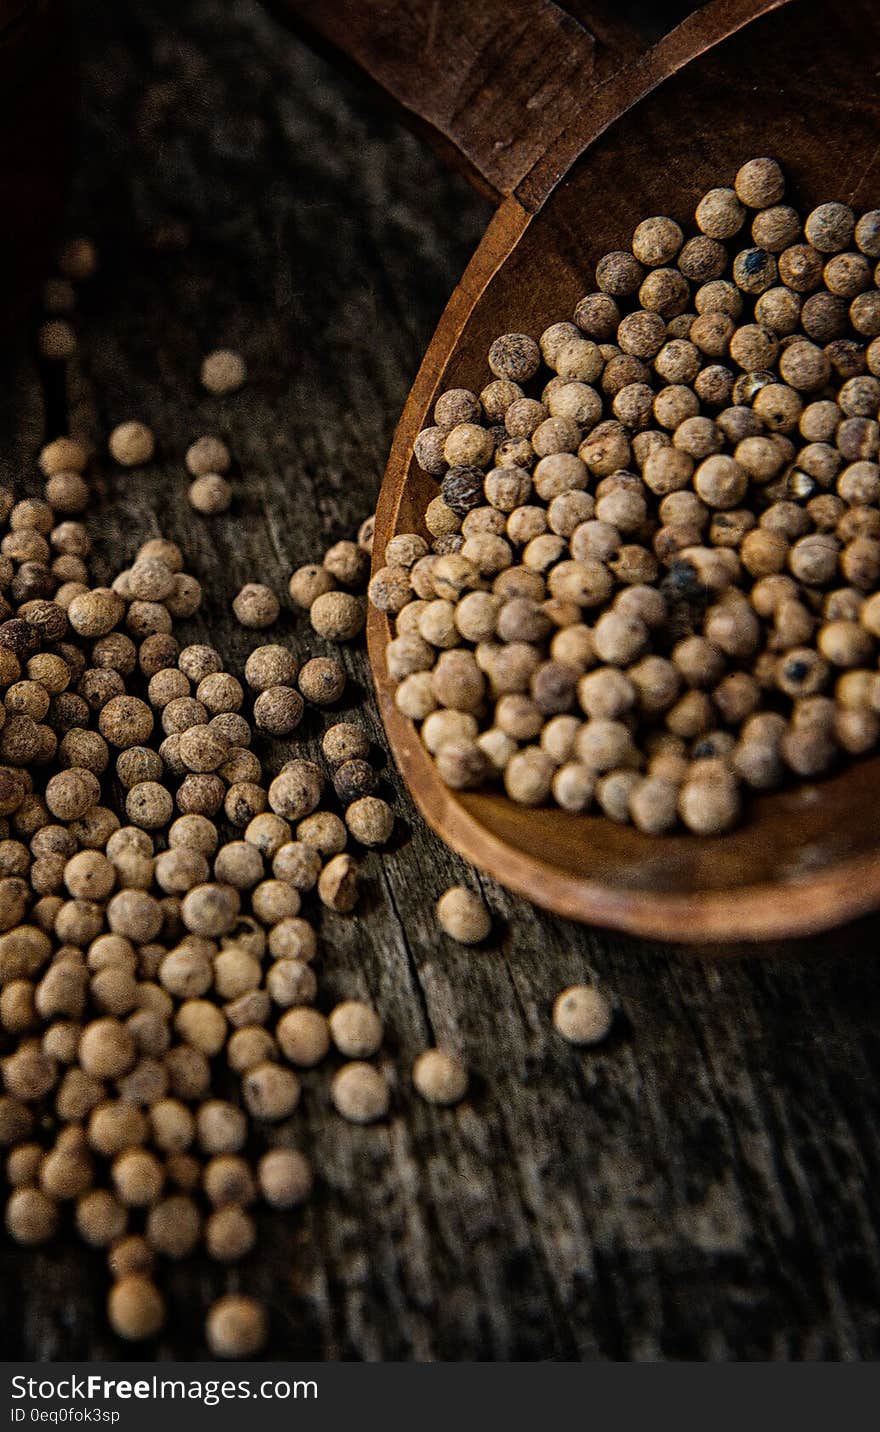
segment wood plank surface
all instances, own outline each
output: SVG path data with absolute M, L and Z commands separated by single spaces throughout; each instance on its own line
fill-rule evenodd
M 393 850 L 368 857 L 365 901 L 356 919 L 324 915 L 320 1003 L 359 993 L 375 999 L 390 1030 L 385 1058 L 395 1091 L 392 1118 L 369 1130 L 344 1125 L 328 1110 L 329 1065 L 308 1076 L 298 1127 L 319 1175 L 315 1200 L 302 1214 L 262 1216 L 259 1252 L 232 1275 L 198 1259 L 162 1275 L 173 1316 L 149 1357 L 200 1357 L 203 1309 L 226 1286 L 253 1289 L 270 1303 L 272 1358 L 435 1359 L 868 1359 L 880 1356 L 880 1146 L 878 922 L 874 919 L 807 944 L 760 951 L 714 950 L 705 957 L 569 925 L 484 884 L 497 924 L 486 948 L 464 950 L 438 933 L 432 899 L 451 881 L 477 879 L 426 830 L 389 769 L 400 826 Z M 242 581 L 258 576 L 283 593 L 290 570 L 354 528 L 372 507 L 396 419 L 440 311 L 491 212 L 372 100 L 281 30 L 252 0 L 128 0 L 113 7 L 82 0 L 83 120 L 70 227 L 96 236 L 103 265 L 80 302 L 81 350 L 65 381 L 34 363 L 29 346 L 6 340 L 0 387 L 0 458 L 22 489 L 36 490 L 33 457 L 43 436 L 66 427 L 100 436 L 114 422 L 137 415 L 156 426 L 161 456 L 152 468 L 126 475 L 99 464 L 100 510 L 92 529 L 107 556 L 162 529 L 180 539 L 210 598 L 192 627 L 240 664 L 252 642 L 229 620 L 229 599 Z M 106 1331 L 104 1260 L 68 1239 L 36 1255 L 0 1242 L 0 1343 L 7 1358 L 116 1358 L 128 1351 Z M 229 515 L 207 521 L 189 510 L 181 454 L 203 430 L 227 435 L 236 457 L 236 504 Z M 616 998 L 615 1034 L 597 1052 L 577 1053 L 552 1034 L 549 1006 L 563 984 L 596 977 Z M 434 1039 L 460 1049 L 473 1072 L 472 1097 L 456 1111 L 433 1111 L 412 1094 L 407 1073 L 414 1054 Z M 245 390 L 229 400 L 207 399 L 196 383 L 200 355 L 221 343 L 242 348 L 252 376 Z M 303 656 L 321 646 L 289 608 L 279 628 Z M 353 692 L 369 688 L 365 652 L 346 654 Z M 183 225 L 191 237 L 183 250 L 166 247 Z M 381 740 L 371 701 L 359 710 Z

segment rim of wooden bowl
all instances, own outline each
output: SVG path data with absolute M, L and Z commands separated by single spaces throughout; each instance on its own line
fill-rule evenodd
M 619 883 L 588 870 L 590 848 L 599 853 L 599 842 L 583 842 L 584 871 L 574 859 L 556 864 L 527 848 L 527 838 L 512 845 L 497 828 L 527 820 L 528 813 L 497 792 L 456 792 L 444 786 L 415 726 L 397 711 L 384 663 L 392 625 L 382 613 L 370 608 L 367 628 L 371 665 L 380 709 L 392 751 L 412 796 L 429 825 L 457 852 L 508 888 L 563 916 L 636 934 L 678 942 L 755 942 L 815 934 L 864 914 L 880 905 L 880 836 L 875 850 L 816 849 L 820 836 L 791 847 L 790 856 L 762 880 L 761 857 L 743 859 L 743 847 L 751 839 L 747 826 L 725 838 L 690 837 L 719 864 L 717 887 L 709 874 L 701 888 L 687 889 L 682 872 L 664 888 L 657 871 L 665 857 L 673 870 L 676 837 L 651 837 L 632 832 L 620 854 L 628 870 Z M 543 205 L 525 196 L 507 199 L 499 208 L 440 321 L 399 422 L 377 508 L 375 550 L 379 555 L 394 532 L 413 529 L 412 484 L 418 481 L 411 448 L 447 366 L 482 294 Z M 702 21 L 691 25 L 692 49 L 674 32 L 667 43 L 673 67 L 665 72 L 656 52 L 630 74 L 630 94 L 616 113 L 622 115 L 667 77 L 742 27 L 749 5 L 733 3 L 729 8 L 737 23 L 707 45 Z M 770 812 L 770 840 L 794 827 L 817 789 L 808 785 L 752 799 L 758 812 Z M 832 815 L 857 795 L 858 773 L 867 763 L 880 770 L 880 756 L 858 764 L 823 785 L 838 783 Z M 544 198 L 588 146 L 586 142 L 568 162 L 545 166 L 552 179 Z M 863 784 L 857 819 L 870 820 L 875 779 Z M 561 823 L 598 820 L 556 812 Z M 736 865 L 744 870 L 744 884 L 734 885 Z M 645 886 L 638 883 L 644 850 Z M 761 13 L 782 7 L 770 0 Z M 603 112 L 601 130 L 613 119 Z

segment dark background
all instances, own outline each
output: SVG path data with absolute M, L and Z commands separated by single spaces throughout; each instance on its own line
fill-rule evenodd
M 426 831 L 391 770 L 401 833 L 390 855 L 369 857 L 364 906 L 355 919 L 323 916 L 322 1008 L 347 995 L 374 998 L 387 1022 L 393 1117 L 376 1129 L 345 1126 L 328 1109 L 329 1064 L 310 1075 L 298 1128 L 317 1170 L 317 1196 L 301 1214 L 263 1217 L 259 1253 L 232 1274 L 196 1259 L 162 1274 L 171 1320 L 146 1357 L 204 1357 L 201 1329 L 206 1304 L 227 1287 L 254 1290 L 271 1305 L 274 1359 L 866 1359 L 879 1355 L 877 924 L 870 921 L 807 945 L 756 951 L 678 951 L 556 921 L 482 881 L 497 920 L 493 940 L 477 951 L 455 946 L 437 931 L 432 902 L 448 883 L 473 876 Z M 439 314 L 490 216 L 489 206 L 452 175 L 378 101 L 280 29 L 252 0 L 129 0 L 113 5 L 86 0 L 77 7 L 82 57 L 82 121 L 68 227 L 96 238 L 103 264 L 80 301 L 80 351 L 64 377 L 35 362 L 31 343 L 7 343 L 0 390 L 0 452 L 18 488 L 38 491 L 34 457 L 47 432 L 86 431 L 102 447 L 113 423 L 138 416 L 156 427 L 161 458 L 148 475 L 98 467 L 98 548 L 115 558 L 160 529 L 180 540 L 209 597 L 190 633 L 212 640 L 236 666 L 253 643 L 228 618 L 229 599 L 243 580 L 264 580 L 283 593 L 290 571 L 354 529 L 373 507 L 394 424 Z M 104 1259 L 69 1239 L 36 1254 L 0 1242 L 0 1343 L 7 1358 L 87 1359 L 126 1355 L 106 1329 Z M 597 1052 L 578 1053 L 553 1035 L 548 1013 L 561 986 L 596 976 L 619 1003 L 614 1036 Z M 201 431 L 227 435 L 238 464 L 233 511 L 208 522 L 188 509 L 182 452 Z M 472 1097 L 456 1111 L 433 1111 L 413 1097 L 407 1075 L 413 1055 L 434 1040 L 460 1049 L 473 1072 Z M 223 344 L 245 352 L 251 377 L 243 394 L 221 403 L 202 394 L 196 378 L 202 353 Z M 303 656 L 319 647 L 303 616 L 287 612 L 279 629 Z M 370 685 L 363 651 L 345 654 L 354 694 Z M 381 734 L 369 702 L 363 716 Z

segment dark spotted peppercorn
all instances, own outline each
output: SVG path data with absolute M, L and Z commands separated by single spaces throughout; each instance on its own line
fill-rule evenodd
M 448 507 L 459 516 L 463 517 L 471 510 L 481 505 L 484 501 L 483 492 L 484 473 L 480 469 L 473 467 L 456 466 L 449 469 L 441 482 L 441 497 Z
M 766 250 L 758 248 L 752 248 L 741 251 L 734 259 L 733 274 L 736 285 L 748 293 L 757 295 L 769 288 L 777 281 L 777 263 L 775 257 Z
M 465 539 L 462 533 L 449 533 L 435 539 L 432 545 L 432 551 L 438 555 L 446 555 L 459 552 L 464 544 Z
M 63 641 L 55 644 L 51 647 L 52 652 L 62 658 L 69 668 L 71 675 L 71 681 L 77 681 L 87 667 L 87 660 L 85 655 L 79 648 L 68 642 Z
M 724 273 L 728 263 L 727 252 L 722 243 L 704 234 L 690 239 L 685 243 L 678 256 L 678 266 L 682 274 L 690 281 L 701 284 L 719 277 Z
M 333 776 L 333 785 L 339 799 L 343 804 L 347 805 L 360 798 L 374 793 L 378 785 L 378 776 L 373 767 L 366 761 L 356 758 L 345 762 L 337 768 Z
M 863 374 L 866 366 L 865 345 L 852 339 L 842 338 L 834 340 L 826 346 L 824 350 L 835 372 L 844 381 Z
M 21 662 L 34 654 L 39 645 L 39 635 L 35 627 L 28 622 L 19 618 L 12 618 L 0 624 L 0 646 L 11 650 Z
M 27 621 L 38 633 L 40 642 L 54 642 L 64 637 L 68 630 L 68 621 L 64 609 L 55 602 L 49 600 L 35 599 L 27 602 L 24 608 L 19 612 L 19 616 Z
M 688 560 L 676 560 L 671 566 L 667 575 L 660 584 L 660 588 L 667 601 L 685 603 L 695 608 L 703 607 L 708 599 L 706 589 L 695 567 Z
M 55 695 L 52 699 L 47 720 L 52 729 L 60 734 L 77 727 L 89 725 L 90 709 L 84 698 L 74 692 L 65 691 Z

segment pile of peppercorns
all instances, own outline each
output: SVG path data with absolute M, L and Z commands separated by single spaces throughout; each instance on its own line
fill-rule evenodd
M 79 442 L 62 436 L 39 453 L 45 497 L 21 500 L 0 488 L 0 1137 L 7 1187 L 5 1227 L 22 1245 L 39 1246 L 65 1226 L 105 1253 L 112 1280 L 107 1313 L 117 1334 L 136 1341 L 156 1335 L 166 1318 L 156 1263 L 184 1258 L 200 1244 L 222 1265 L 238 1264 L 256 1244 L 255 1202 L 291 1209 L 309 1197 L 313 1178 L 290 1121 L 301 1097 L 300 1075 L 334 1052 L 341 1057 L 329 1093 L 342 1117 L 363 1124 L 386 1116 L 391 1093 L 379 1055 L 384 1025 L 374 1008 L 346 999 L 326 1015 L 316 1010 L 318 935 L 304 902 L 348 915 L 358 903 L 358 863 L 346 847 L 379 848 L 393 835 L 394 813 L 380 794 L 365 730 L 351 721 L 329 723 L 321 739 L 325 766 L 295 756 L 272 775 L 258 749 L 260 737 L 289 738 L 310 706 L 330 708 L 345 694 L 345 671 L 330 655 L 301 662 L 283 643 L 256 645 L 239 680 L 210 645 L 180 645 L 173 626 L 197 611 L 203 594 L 174 541 L 148 540 L 109 586 L 94 584 L 89 532 L 80 518 L 89 504 L 88 454 Z M 315 629 L 340 641 L 362 629 L 364 603 L 336 585 L 367 583 L 371 524 L 364 524 L 361 543 L 340 543 L 328 553 Z M 220 1299 L 206 1315 L 206 1340 L 216 1356 L 245 1357 L 260 1351 L 267 1333 L 265 1312 L 255 1299 L 235 1293 Z M 428 1049 L 412 1068 L 413 1085 L 430 1103 L 455 1103 L 466 1093 L 467 1073 L 451 1053 Z M 156 440 L 145 424 L 131 420 L 114 429 L 107 444 L 116 463 L 133 468 L 151 460 Z M 270 589 L 254 582 L 231 603 L 241 625 L 261 631 L 276 622 L 281 604 Z M 230 464 L 222 441 L 204 436 L 188 450 L 186 462 L 196 481 Z M 225 360 L 211 382 L 243 380 L 243 367 Z M 342 813 L 327 808 L 331 789 Z
M 579 300 L 571 321 L 555 322 L 539 336 L 505 333 L 488 350 L 492 379 L 479 395 L 460 388 L 443 393 L 415 444 L 415 459 L 441 486 L 425 513 L 426 532 L 394 536 L 369 587 L 370 600 L 396 622 L 386 659 L 400 711 L 415 721 L 445 783 L 463 790 L 497 778 L 513 800 L 532 807 L 552 800 L 568 812 L 598 811 L 655 835 L 683 826 L 707 836 L 729 830 L 740 818 L 742 790 L 772 790 L 791 778 L 813 779 L 876 747 L 880 734 L 880 287 L 880 210 L 858 216 L 843 203 L 823 203 L 803 219 L 784 199 L 784 177 L 776 160 L 761 157 L 742 165 L 731 188 L 714 188 L 698 202 L 692 238 L 670 217 L 650 217 L 636 227 L 629 250 L 606 254 L 596 265 L 596 289 Z
M 269 641 L 252 649 L 239 679 L 211 645 L 180 645 L 174 627 L 199 609 L 202 591 L 174 541 L 153 537 L 107 587 L 95 581 L 86 515 L 90 504 L 89 453 L 79 441 L 63 435 L 38 454 L 45 497 L 21 500 L 0 488 L 0 1147 L 7 1187 L 5 1226 L 16 1242 L 38 1247 L 66 1228 L 106 1255 L 111 1281 L 106 1309 L 113 1329 L 126 1340 L 152 1339 L 166 1322 L 159 1264 L 185 1258 L 201 1245 L 221 1265 L 237 1266 L 256 1246 L 255 1204 L 290 1210 L 310 1197 L 313 1171 L 297 1143 L 292 1117 L 301 1099 L 301 1075 L 334 1054 L 341 1057 L 328 1091 L 336 1111 L 353 1123 L 371 1123 L 389 1113 L 391 1091 L 382 1065 L 383 1021 L 370 1004 L 347 998 L 325 1014 L 316 1009 L 318 930 L 303 904 L 345 915 L 357 907 L 359 866 L 347 847 L 380 848 L 393 836 L 394 812 L 381 795 L 367 734 L 353 721 L 335 721 L 323 730 L 323 766 L 298 756 L 270 771 L 262 740 L 290 740 L 310 708 L 330 709 L 345 696 L 346 671 L 332 655 L 300 661 L 288 645 Z M 289 594 L 327 642 L 349 642 L 363 633 L 374 524 L 368 517 L 354 541 L 340 541 L 290 578 Z M 75 239 L 59 255 L 60 274 L 45 284 L 41 356 L 64 363 L 76 352 L 76 287 L 95 273 L 98 255 L 88 239 Z M 266 1310 L 253 1298 L 236 1291 L 216 1300 L 204 1321 L 207 1344 L 218 1357 L 253 1357 L 268 1338 Z M 210 433 L 194 440 L 184 455 L 192 507 L 208 517 L 230 507 L 232 457 L 224 440 Z M 578 985 L 561 993 L 552 1011 L 556 1032 L 575 1045 L 591 1046 L 608 1035 L 614 1010 L 600 989 Z M 454 1105 L 468 1092 L 468 1072 L 454 1052 L 431 1048 L 420 1053 L 411 1070 L 412 1087 L 431 1105 Z M 450 940 L 477 946 L 491 935 L 492 916 L 478 893 L 455 885 L 437 901 L 437 923 Z M 120 468 L 139 469 L 156 455 L 155 434 L 132 418 L 111 430 L 107 450 Z M 282 604 L 269 586 L 251 581 L 231 601 L 235 618 L 246 629 L 265 632 L 278 621 Z M 242 357 L 222 348 L 203 360 L 200 382 L 212 394 L 232 394 L 247 378 Z M 428 553 L 423 539 L 402 537 L 389 546 L 388 558 L 406 572 Z

